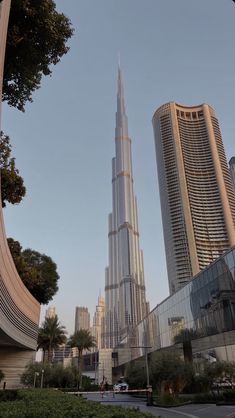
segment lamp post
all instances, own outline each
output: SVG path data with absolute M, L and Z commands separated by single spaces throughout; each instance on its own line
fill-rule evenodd
M 39 377 L 39 372 L 35 372 L 34 375 L 34 381 L 33 385 L 34 389 L 36 385 L 36 379 L 38 375 Z
M 98 349 L 96 346 L 97 351 L 95 353 L 95 363 L 94 361 L 95 369 L 95 384 L 97 384 L 100 382 L 97 382 L 97 366 L 100 364 L 98 360 Z
M 41 372 L 41 382 L 40 387 L 43 388 L 44 372 L 44 369 L 42 369 Z
M 151 406 L 153 404 L 152 393 L 152 387 L 150 384 L 149 377 L 149 373 L 148 356 L 148 351 L 146 350 L 153 348 L 150 346 L 134 346 L 129 348 L 140 348 L 145 350 L 145 365 L 146 371 L 147 389 L 147 406 Z

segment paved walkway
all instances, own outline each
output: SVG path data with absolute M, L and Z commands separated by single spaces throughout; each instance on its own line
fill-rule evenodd
M 131 408 L 139 408 L 139 410 L 143 412 L 147 412 L 155 416 L 160 416 L 166 418 L 224 418 L 235 418 L 235 406 L 217 406 L 213 404 L 193 404 L 170 408 L 150 407 L 146 405 L 146 401 L 143 401 L 143 399 L 134 398 L 127 394 L 115 394 L 114 398 L 112 393 L 105 393 L 102 398 L 102 395 L 97 393 L 93 394 L 91 393 L 83 396 L 90 400 L 97 401 L 103 404 L 120 405 L 124 407 Z

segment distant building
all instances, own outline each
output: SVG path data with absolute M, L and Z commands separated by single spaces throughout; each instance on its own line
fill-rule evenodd
M 234 188 L 235 191 L 235 157 L 232 157 L 229 162 L 230 170 L 230 172 Z
M 218 120 L 212 107 L 207 104 L 190 107 L 171 102 L 163 105 L 154 113 L 153 124 L 155 140 L 163 226 L 169 285 L 171 295 L 189 282 L 195 275 L 235 244 L 235 195 L 224 151 Z
M 75 314 L 75 332 L 80 331 L 78 330 L 82 329 L 90 330 L 90 314 L 87 307 L 76 307 Z
M 46 310 L 45 318 L 55 318 L 56 314 L 56 308 L 51 306 Z
M 98 299 L 98 303 L 96 306 L 96 310 L 93 319 L 92 335 L 95 339 L 96 343 L 96 347 L 99 349 L 104 348 L 104 338 L 103 334 L 104 326 L 105 304 L 104 298 L 100 295 Z

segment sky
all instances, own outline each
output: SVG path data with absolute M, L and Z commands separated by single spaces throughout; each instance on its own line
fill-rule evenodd
M 124 81 L 125 99 L 132 145 L 134 188 L 137 195 L 140 241 L 144 254 L 146 293 L 152 309 L 168 295 L 168 287 L 153 132 L 151 120 L 154 112 L 161 105 L 172 100 L 185 105 L 192 105 L 207 102 L 215 108 L 222 133 L 226 155 L 229 159 L 235 152 L 235 4 L 230 0 L 56 0 L 57 9 L 70 17 L 75 32 L 69 43 L 70 50 L 54 68 L 51 77 L 44 77 L 40 89 L 33 94 L 33 103 L 27 104 L 25 114 L 4 104 L 2 116 L 2 130 L 10 136 L 17 168 L 24 179 L 28 194 L 20 205 L 8 205 L 4 210 L 4 214 L 7 236 L 18 240 L 24 248 L 30 248 L 49 255 L 56 262 L 60 276 L 58 292 L 49 305 L 55 306 L 60 322 L 66 326 L 69 334 L 74 331 L 75 306 L 87 306 L 93 315 L 100 291 L 104 295 L 105 268 L 108 261 L 108 214 L 111 210 L 111 160 L 114 155 L 114 140 L 116 101 L 116 86 L 118 57 L 120 53 Z M 42 307 L 41 317 L 43 320 L 46 307 Z

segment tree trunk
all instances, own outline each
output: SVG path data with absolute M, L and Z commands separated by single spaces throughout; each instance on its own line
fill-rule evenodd
M 82 351 L 79 350 L 78 353 L 78 362 L 79 378 L 79 388 L 81 391 L 82 387 L 82 371 L 83 367 L 81 366 L 83 366 L 82 361 L 83 360 L 82 355 Z
M 52 361 L 52 357 L 53 351 L 52 350 L 51 343 L 48 348 L 48 361 L 51 365 Z

